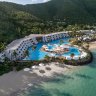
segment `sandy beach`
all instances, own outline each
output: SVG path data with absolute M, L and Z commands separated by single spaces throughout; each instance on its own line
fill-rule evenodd
M 46 83 L 46 81 L 51 79 L 54 78 L 55 78 L 55 76 L 64 74 L 66 71 L 70 71 L 73 67 L 74 66 L 70 66 L 63 64 L 61 64 L 61 65 L 55 62 L 48 64 L 45 66 L 40 66 L 36 69 L 32 69 L 31 71 L 26 72 L 23 70 L 22 70 L 18 72 L 11 72 L 6 74 L 2 76 L 0 76 L 0 96 L 18 96 L 14 94 L 22 90 L 24 90 L 29 87 L 31 86 L 31 87 L 35 85 L 33 84 L 39 84 L 45 81 Z M 44 73 L 40 73 L 39 70 L 43 70 L 46 72 Z M 45 67 L 50 67 L 51 69 L 50 71 L 45 69 L 47 68 Z
M 89 43 L 90 47 L 89 48 L 90 50 L 95 49 L 96 49 L 96 40 L 95 42 L 91 42 Z

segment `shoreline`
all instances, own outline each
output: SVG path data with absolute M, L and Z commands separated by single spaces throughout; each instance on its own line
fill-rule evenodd
M 96 49 L 96 41 L 92 42 L 90 42 L 89 45 L 89 50 L 91 50 Z
M 34 87 L 35 85 L 39 85 L 43 83 L 51 80 L 55 78 L 60 75 L 64 75 L 67 71 L 68 72 L 74 68 L 75 68 L 77 67 L 63 64 L 56 64 L 56 62 L 53 62 L 48 64 L 45 66 L 39 66 L 38 69 L 34 69 L 31 71 L 25 72 L 24 70 L 18 71 L 20 72 L 15 72 L 13 71 L 9 73 L 5 74 L 1 76 L 0 77 L 0 86 L 1 84 L 0 89 L 0 96 L 19 96 L 17 95 L 20 91 L 21 92 L 30 88 L 30 87 Z M 51 69 L 50 71 L 45 69 L 45 67 L 50 67 Z M 44 74 L 39 72 L 39 70 L 44 70 L 45 72 Z
M 29 72 L 24 72 L 24 70 L 18 71 L 20 72 L 15 72 L 13 71 L 9 73 L 5 74 L 1 76 L 0 77 L 0 96 L 17 96 L 18 94 L 19 93 L 23 91 L 25 91 L 29 89 L 31 88 L 29 87 L 34 87 L 35 85 L 39 85 L 43 83 L 49 81 L 47 80 L 51 80 L 55 78 L 57 78 L 55 77 L 59 75 L 63 75 L 67 72 L 71 71 L 75 68 L 77 68 L 77 66 L 73 66 L 62 64 L 58 65 L 58 64 L 55 63 L 57 62 L 53 62 L 51 63 L 50 63 L 45 66 L 39 66 L 38 69 L 35 69 Z M 90 45 L 89 50 L 91 50 L 96 49 L 96 41 L 94 42 L 90 42 L 89 45 Z M 46 70 L 45 67 L 50 67 L 51 69 L 50 71 Z M 44 70 L 45 72 L 44 74 L 40 73 L 39 70 Z M 61 65 L 63 66 L 60 66 Z

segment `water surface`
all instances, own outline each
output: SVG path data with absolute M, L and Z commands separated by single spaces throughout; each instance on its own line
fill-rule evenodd
M 63 46 L 67 44 L 70 44 L 69 39 L 71 38 L 62 38 L 64 39 L 55 40 L 48 43 L 39 43 L 35 46 L 37 46 L 35 50 L 32 50 L 32 47 L 28 48 L 29 54 L 30 55 L 23 59 L 26 60 L 40 60 L 44 59 L 46 55 L 51 56 L 52 55 L 51 52 L 42 51 L 41 49 L 43 45 L 46 45 L 47 46 L 49 50 L 53 50 L 56 46 L 54 45 L 61 46 L 62 45 Z M 70 56 L 73 52 L 75 56 L 80 56 L 80 54 L 79 49 L 73 46 L 71 46 L 68 48 L 68 52 L 64 52 L 64 54 L 60 55 L 62 54 L 58 55 L 54 54 L 53 53 L 54 57 L 62 56 L 66 57 L 67 56 L 71 57 Z M 62 44 L 60 44 L 60 40 L 63 40 Z

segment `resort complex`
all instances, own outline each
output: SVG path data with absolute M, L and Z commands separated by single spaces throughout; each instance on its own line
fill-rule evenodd
M 0 96 L 96 96 L 96 0 L 0 0 Z
M 88 57 L 87 56 L 87 54 L 83 48 L 74 44 L 71 44 L 70 41 L 71 38 L 73 38 L 75 37 L 71 37 L 70 32 L 71 34 L 71 31 L 67 31 L 65 32 L 59 32 L 48 34 L 32 34 L 21 39 L 16 40 L 9 44 L 1 54 L 0 53 L 0 58 L 1 62 L 3 61 L 5 57 L 12 61 L 21 61 L 25 60 L 26 61 L 39 60 L 43 60 L 46 56 L 58 58 L 58 57 L 68 60 L 73 60 L 71 59 L 78 60 L 84 58 Z M 85 35 L 82 36 L 78 36 L 74 38 L 77 38 L 77 42 L 78 40 L 80 41 L 91 40 L 90 36 L 91 34 L 91 36 L 95 34 L 95 31 L 91 30 L 81 30 L 76 33 L 81 32 Z M 90 34 L 89 33 L 90 31 Z
M 22 60 L 24 57 L 25 52 L 28 48 L 38 44 L 39 43 L 37 39 L 37 38 L 41 38 L 41 40 L 43 43 L 55 40 L 62 38 L 67 37 L 69 36 L 67 32 L 62 32 L 58 33 L 55 33 L 46 35 L 34 34 L 27 36 L 24 38 L 17 40 L 14 41 L 8 45 L 4 51 L 5 52 L 0 53 L 2 54 L 1 57 L 3 60 L 4 56 L 10 59 L 11 60 Z M 16 56 L 14 56 L 14 53 L 16 53 Z
M 73 37 L 72 35 L 72 31 L 67 31 L 59 32 L 48 34 L 32 34 L 23 38 L 15 40 L 8 45 L 7 45 L 5 49 L 0 55 L 0 62 L 3 64 L 0 64 L 1 68 L 0 72 L 1 75 L 5 73 L 8 73 L 0 77 L 0 83 L 1 87 L 0 92 L 0 96 L 21 96 L 24 94 L 32 94 L 32 96 L 39 96 L 39 94 L 43 94 L 46 96 L 50 93 L 42 92 L 44 91 L 39 91 L 39 89 L 42 90 L 41 84 L 44 84 L 44 82 L 48 83 L 49 86 L 51 81 L 52 85 L 55 81 L 56 84 L 60 83 L 63 76 L 64 78 L 64 82 L 61 84 L 65 86 L 65 80 L 74 80 L 76 84 L 77 79 L 75 80 L 74 77 L 71 72 L 70 70 L 75 69 L 75 70 L 78 69 L 77 71 L 78 73 L 79 68 L 77 67 L 82 68 L 79 66 L 91 63 L 93 59 L 93 55 L 92 54 L 89 50 L 89 46 L 86 42 L 94 41 L 95 40 L 94 35 L 95 37 L 96 32 L 92 30 L 81 30 L 75 33 Z M 80 74 L 76 74 L 75 79 L 77 75 L 78 77 L 82 78 L 88 78 L 86 79 L 92 78 L 85 75 Z M 68 74 L 70 74 L 69 76 L 65 75 L 68 73 L 65 72 L 69 72 Z M 30 88 L 31 88 L 32 92 L 29 92 Z M 50 95 L 48 96 L 52 96 L 54 95 Z M 95 44 L 93 47 L 95 46 L 96 48 Z M 51 87 L 48 88 L 52 88 L 52 86 Z M 77 33 L 79 32 L 80 34 Z M 27 93 L 25 92 L 28 91 Z M 68 95 L 63 95 L 66 96 Z

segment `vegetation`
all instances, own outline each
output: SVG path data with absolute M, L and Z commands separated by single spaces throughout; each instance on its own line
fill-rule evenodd
M 48 59 L 51 58 L 47 55 L 46 54 L 44 58 L 46 59 Z
M 11 3 L 4 2 L 0 2 L 0 42 L 8 44 L 9 43 L 13 40 L 16 39 L 23 37 L 30 34 L 39 34 L 44 33 L 42 34 L 50 33 L 58 31 L 68 30 L 72 30 L 75 32 L 76 30 L 83 29 L 94 29 L 96 24 L 96 16 L 95 12 L 96 8 L 96 1 L 94 0 L 57 0 L 52 0 L 48 2 L 43 4 L 27 5 L 22 5 Z
M 75 37 L 81 36 L 84 35 L 80 32 L 78 33 L 75 31 L 83 29 L 95 29 L 96 23 L 96 11 L 95 13 L 96 7 L 96 0 L 52 0 L 48 2 L 43 4 L 27 5 L 20 5 L 12 3 L 2 2 L 0 2 L 0 52 L 1 52 L 5 49 L 5 45 L 11 42 L 12 40 L 21 38 L 27 35 L 32 34 L 45 34 L 59 31 L 68 30 L 68 31 L 71 30 L 70 36 Z M 44 57 L 46 58 L 42 61 L 38 61 L 22 62 L 10 62 L 6 57 L 4 64 L 0 64 L 0 75 L 1 75 L 8 72 L 13 70 L 14 68 L 15 67 L 17 71 L 18 71 L 26 67 L 30 67 L 35 64 L 37 64 L 41 62 L 48 62 L 55 61 L 63 63 L 64 62 L 67 64 L 78 65 L 87 63 L 91 61 L 92 54 L 89 52 L 88 52 L 88 56 L 82 60 L 80 57 L 79 61 L 72 60 L 70 61 L 65 59 L 55 58 L 47 56 Z M 73 40 L 71 40 L 73 44 L 81 46 L 82 45 L 82 41 L 79 41 L 75 39 Z M 29 56 L 29 52 L 27 51 L 25 51 L 25 56 Z M 91 37 L 94 41 L 96 38 L 96 37 L 95 35 Z M 13 56 L 15 56 L 15 58 L 17 54 L 14 50 Z M 89 46 L 90 45 L 86 44 L 86 49 L 88 50 Z M 71 54 L 72 59 L 73 58 L 75 54 Z M 61 45 L 63 41 L 61 39 L 60 43 Z M 33 51 L 35 48 L 34 46 L 34 48 L 32 47 Z
M 45 60 L 33 61 L 18 61 L 20 62 L 17 61 L 13 62 L 9 61 L 6 57 L 6 61 L 2 64 L 0 64 L 0 75 L 4 74 L 5 73 L 9 72 L 15 69 L 18 71 L 22 70 L 24 68 L 28 68 L 29 66 L 29 68 L 34 65 L 39 65 L 41 62 L 45 64 L 47 63 L 48 64 L 50 62 L 59 62 L 61 64 L 66 63 L 64 64 L 73 65 L 75 66 L 87 64 L 91 62 L 93 58 L 92 53 L 90 52 L 86 49 L 84 50 L 88 53 L 87 57 L 83 58 L 84 59 L 79 58 L 79 60 L 73 60 L 75 59 L 67 60 L 64 58 L 63 60 L 63 57 L 61 61 L 61 58 L 50 57 L 43 59 Z M 51 69 L 46 67 L 47 70 L 51 70 Z M 74 54 L 70 55 L 72 56 L 73 59 Z
M 73 45 L 75 45 L 82 46 L 83 42 L 84 41 L 80 41 L 76 39 L 78 38 L 73 38 L 68 41 Z
M 36 48 L 36 46 L 34 44 L 32 47 L 32 50 L 35 50 Z
M 95 13 L 96 7 L 96 0 L 52 0 L 48 2 L 44 4 L 43 4 L 27 5 L 26 7 L 29 12 L 38 17 L 45 20 L 52 20 L 56 21 L 59 20 L 63 20 L 64 22 L 68 22 L 70 24 L 78 23 L 81 24 L 83 23 L 84 24 L 88 23 L 87 24 L 91 23 L 91 24 L 96 22 L 96 11 Z
M 27 55 L 29 58 L 29 51 L 27 49 L 24 54 L 25 58 Z
M 73 53 L 69 56 L 73 59 L 75 55 L 74 53 Z
M 3 63 L 5 64 L 0 64 L 0 75 L 5 74 L 3 73 L 7 73 L 13 70 L 12 63 Z
M 0 42 L 0 52 L 2 52 L 5 48 L 5 43 Z
M 62 45 L 64 41 L 61 39 L 60 41 L 60 45 Z
M 16 59 L 17 54 L 16 50 L 15 52 L 14 50 L 13 55 Z

